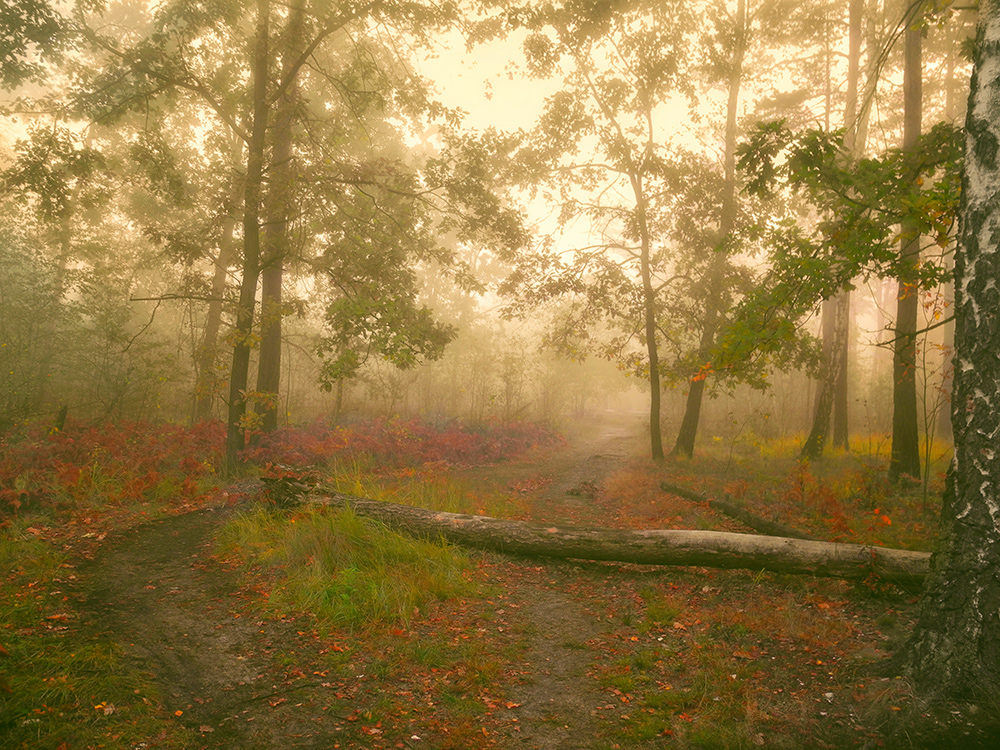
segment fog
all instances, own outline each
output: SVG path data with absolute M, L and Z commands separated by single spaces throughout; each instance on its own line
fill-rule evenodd
M 0 217 L 0 417 L 6 427 L 54 417 L 64 405 L 73 418 L 228 422 L 230 435 L 356 415 L 415 415 L 474 421 L 531 419 L 559 425 L 574 417 L 616 411 L 642 413 L 651 430 L 652 455 L 717 441 L 733 444 L 805 436 L 816 427 L 833 372 L 844 372 L 829 433 L 884 437 L 894 425 L 893 350 L 900 340 L 916 342 L 905 370 L 916 395 L 916 429 L 922 438 L 947 437 L 955 165 L 939 123 L 961 125 L 970 69 L 962 45 L 972 31 L 967 10 L 914 20 L 902 4 L 867 2 L 853 18 L 844 3 L 732 2 L 571 4 L 560 10 L 519 13 L 513 5 L 323 17 L 310 3 L 273 9 L 268 30 L 248 7 L 229 17 L 187 17 L 174 4 L 120 3 L 62 19 L 61 32 L 26 44 L 4 66 L 3 213 Z M 897 322 L 906 299 L 916 302 L 915 321 Z M 918 66 L 921 89 L 905 73 L 907 59 Z

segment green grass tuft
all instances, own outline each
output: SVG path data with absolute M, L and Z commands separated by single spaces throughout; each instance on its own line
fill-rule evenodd
M 269 597 L 274 604 L 308 612 L 336 627 L 356 629 L 376 624 L 407 622 L 431 601 L 469 594 L 473 588 L 468 576 L 469 558 L 447 544 L 414 540 L 390 531 L 381 524 L 361 518 L 349 510 L 308 509 L 291 516 L 261 509 L 236 519 L 223 530 L 220 543 L 227 552 L 237 554 L 248 564 L 276 574 L 280 579 Z

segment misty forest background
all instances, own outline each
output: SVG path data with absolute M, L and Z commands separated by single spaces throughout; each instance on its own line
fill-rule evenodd
M 912 0 L 10 0 L 0 7 L 0 569 L 0 725 L 19 746 L 283 746 L 343 746 L 534 747 L 996 747 L 997 646 L 996 421 L 996 82 L 1000 4 Z
M 832 444 L 882 456 L 894 477 L 944 471 L 950 427 L 951 270 L 960 150 L 974 12 L 950 5 L 873 0 L 511 3 L 330 2 L 82 2 L 56 10 L 34 0 L 5 4 L 0 191 L 0 415 L 5 432 L 34 421 L 92 420 L 225 421 L 231 461 L 259 433 L 331 416 L 386 415 L 560 423 L 565 416 L 616 408 L 649 414 L 651 454 L 690 455 L 700 441 L 754 448 L 763 440 L 789 438 L 812 458 Z

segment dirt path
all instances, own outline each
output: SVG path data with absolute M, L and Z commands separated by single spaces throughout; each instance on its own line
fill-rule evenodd
M 275 680 L 276 671 L 270 655 L 276 642 L 286 644 L 297 637 L 292 625 L 254 619 L 247 608 L 248 595 L 240 589 L 238 579 L 209 557 L 214 536 L 227 514 L 224 510 L 204 510 L 142 525 L 107 546 L 82 572 L 89 581 L 83 607 L 94 615 L 93 625 L 99 635 L 123 645 L 131 662 L 141 671 L 148 672 L 162 693 L 158 697 L 181 726 L 188 746 L 248 748 L 329 747 L 323 740 L 322 716 L 314 715 L 312 703 L 301 705 L 295 715 L 276 722 L 271 703 L 288 691 L 289 685 Z
M 520 704 L 518 719 L 522 746 L 544 750 L 580 750 L 607 746 L 595 737 L 596 719 L 609 698 L 587 674 L 593 667 L 593 650 L 586 645 L 600 633 L 598 618 L 571 591 L 573 581 L 579 578 L 579 568 L 571 563 L 547 562 L 542 582 L 516 591 L 523 616 L 532 623 L 527 662 L 534 670 L 514 692 L 514 700 Z M 533 498 L 533 520 L 590 525 L 600 516 L 594 502 L 604 478 L 643 452 L 642 416 L 627 414 L 609 414 L 600 421 L 576 422 L 568 432 L 569 447 L 532 470 L 548 482 Z
M 212 541 L 231 510 L 220 508 L 172 517 L 141 526 L 108 543 L 83 570 L 82 610 L 92 613 L 94 633 L 124 646 L 128 659 L 160 688 L 159 700 L 179 724 L 186 748 L 333 748 L 342 739 L 343 712 L 325 696 L 322 683 L 307 670 L 317 648 L 316 642 L 301 636 L 294 623 L 258 620 L 249 606 L 254 593 L 241 590 L 239 579 L 211 556 Z M 508 746 L 545 749 L 590 747 L 595 715 L 606 698 L 587 676 L 593 652 L 585 644 L 599 632 L 597 620 L 567 589 L 575 566 L 559 563 L 541 568 L 535 582 L 511 594 L 527 626 L 526 674 L 511 696 L 519 706 Z M 585 524 L 591 518 L 593 497 L 603 478 L 640 449 L 641 421 L 633 415 L 574 425 L 569 447 L 534 465 L 483 468 L 482 475 L 501 482 L 514 475 L 539 477 L 541 488 L 533 497 L 536 518 Z M 286 654 L 291 647 L 302 656 L 295 668 L 274 663 L 278 644 Z

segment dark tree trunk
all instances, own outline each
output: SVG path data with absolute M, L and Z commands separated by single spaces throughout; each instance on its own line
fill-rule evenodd
M 832 442 L 834 447 L 842 449 L 846 452 L 850 452 L 849 433 L 849 390 L 848 367 L 850 361 L 851 337 L 850 292 L 846 290 L 840 295 L 846 298 L 844 304 L 847 309 L 844 313 L 847 319 L 846 323 L 847 335 L 843 336 L 839 343 L 841 348 L 836 354 L 839 362 L 837 378 L 834 389 Z
M 232 230 L 235 226 L 235 221 L 227 219 L 226 224 L 229 233 L 224 232 L 216 260 L 211 289 L 211 299 L 208 304 L 204 334 L 198 354 L 195 401 L 193 412 L 193 421 L 198 422 L 212 418 L 215 397 L 221 385 L 216 373 L 216 362 L 219 351 L 219 336 L 222 322 L 223 300 L 227 289 L 228 273 L 233 261 L 236 240 L 232 235 Z
M 802 452 L 803 457 L 817 458 L 822 454 L 830 429 L 830 417 L 826 410 L 833 408 L 832 441 L 835 447 L 849 450 L 848 386 L 848 367 L 850 347 L 850 291 L 845 289 L 823 305 L 824 357 L 827 369 L 817 395 L 812 428 Z M 864 154 L 869 108 L 867 99 L 859 103 L 860 69 L 864 0 L 851 0 L 849 6 L 849 36 L 848 71 L 844 117 L 844 146 L 849 159 L 856 160 Z M 837 338 L 838 330 L 843 334 Z
M 727 501 L 707 497 L 681 486 L 666 482 L 660 482 L 660 488 L 666 492 L 696 502 L 705 503 L 711 508 L 739 521 L 756 532 L 764 535 L 809 540 L 817 540 L 812 536 L 786 525 L 757 516 L 744 508 Z
M 819 394 L 816 401 L 813 425 L 800 453 L 800 457 L 814 460 L 821 457 L 829 434 L 831 414 L 835 399 L 842 369 L 846 367 L 846 358 L 838 356 L 845 348 L 849 331 L 849 295 L 845 291 L 829 304 L 829 315 L 832 319 L 832 329 L 830 342 L 827 348 L 828 358 L 826 373 L 820 385 Z
M 672 455 L 692 458 L 700 419 L 700 411 L 706 383 L 703 378 L 690 383 L 683 416 L 676 441 L 672 451 Z
M 261 272 L 261 305 L 260 326 L 261 336 L 258 367 L 256 393 L 258 400 L 257 410 L 261 419 L 259 427 L 262 432 L 273 432 L 278 427 L 278 407 L 281 372 L 282 338 L 282 303 L 283 257 L 271 257 Z
M 372 518 L 409 534 L 437 539 L 442 537 L 457 544 L 505 553 L 544 557 L 628 562 L 638 564 L 699 566 L 730 569 L 768 570 L 773 572 L 816 575 L 861 580 L 873 573 L 907 588 L 920 585 L 928 572 L 929 553 L 864 546 L 725 532 L 688 530 L 631 530 L 558 526 L 442 512 L 337 494 L 310 498 L 311 502 L 338 507 L 349 507 L 359 515 Z
M 245 448 L 246 434 L 247 387 L 257 289 L 260 273 L 260 208 L 268 108 L 267 81 L 269 50 L 269 22 L 270 0 L 257 0 L 257 17 L 251 73 L 251 85 L 253 98 L 250 135 L 248 147 L 243 219 L 244 251 L 241 286 L 236 315 L 228 410 L 225 473 L 230 474 L 238 465 L 241 451 Z
M 893 427 L 889 479 L 895 481 L 905 474 L 917 479 L 921 476 L 921 463 L 919 441 L 919 426 L 916 389 L 916 338 L 919 297 L 916 282 L 917 264 L 919 260 L 919 236 L 917 228 L 906 221 L 901 228 L 901 269 L 898 281 L 897 304 L 893 366 Z M 915 149 L 921 128 L 921 29 L 908 27 L 904 37 L 904 125 L 903 150 L 911 152 Z
M 260 429 L 267 433 L 277 429 L 281 371 L 283 306 L 282 293 L 284 264 L 289 248 L 290 218 L 295 170 L 293 147 L 293 123 L 298 89 L 293 77 L 282 92 L 275 117 L 269 188 L 265 206 L 267 221 L 264 231 L 263 264 L 261 298 L 261 339 L 256 392 L 265 395 L 260 407 L 261 420 Z M 297 0 L 290 9 L 290 15 L 283 34 L 282 81 L 290 77 L 299 55 L 298 49 L 305 19 L 304 2 Z
M 650 280 L 648 252 L 643 252 L 644 277 L 645 311 L 645 325 L 650 371 L 650 442 L 651 458 L 655 461 L 661 461 L 664 457 L 661 428 L 661 391 L 658 352 L 656 336 L 655 297 Z
M 1000 4 L 988 3 L 981 6 L 974 68 L 967 117 L 959 244 L 955 256 L 955 374 L 952 413 L 955 453 L 941 515 L 941 538 L 915 631 L 899 657 L 922 693 L 946 697 L 993 696 L 1000 682 L 1000 502 L 1000 357 L 997 352 L 1000 335 L 1000 247 L 1000 91 Z
M 647 199 L 645 193 L 643 176 L 639 164 L 633 164 L 633 171 L 630 179 L 636 202 L 636 216 L 640 237 L 640 267 L 643 295 L 644 327 L 649 368 L 650 398 L 650 439 L 651 457 L 655 462 L 664 459 L 661 430 L 661 393 L 657 336 L 656 301 L 656 293 L 653 286 L 651 262 L 652 242 L 647 221 Z

